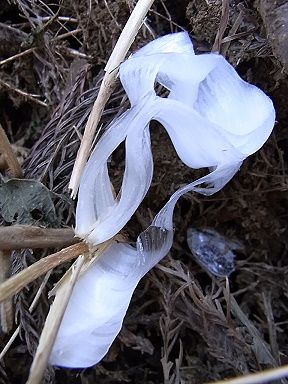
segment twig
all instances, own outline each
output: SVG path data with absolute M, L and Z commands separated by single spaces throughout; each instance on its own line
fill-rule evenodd
M 229 380 L 223 380 L 215 382 L 208 384 L 262 384 L 267 383 L 272 381 L 270 380 L 278 380 L 282 378 L 288 377 L 288 365 L 286 365 L 279 368 L 270 369 L 265 371 L 247 375 L 233 379 Z
M 51 41 L 58 41 L 64 39 L 68 37 L 73 36 L 77 34 L 82 32 L 82 29 L 78 28 L 80 29 L 77 29 L 70 31 L 51 39 Z
M 88 246 L 82 242 L 77 244 L 70 246 L 62 250 L 44 258 L 38 261 L 16 275 L 11 277 L 7 281 L 0 285 L 0 303 L 18 292 L 28 284 L 55 267 L 67 261 L 71 260 L 84 253 L 88 252 Z
M 28 54 L 32 53 L 38 49 L 40 48 L 38 47 L 33 47 L 21 52 L 16 54 L 6 59 L 0 61 L 0 66 L 2 66 L 8 63 L 24 56 Z M 52 39 L 50 40 L 52 41 L 58 41 L 75 34 L 82 32 L 82 29 L 77 29 L 75 30 L 67 32 Z
M 84 54 L 84 53 L 78 51 L 78 50 L 67 47 L 63 47 L 63 50 L 64 48 L 66 52 L 72 56 L 79 58 L 84 58 L 82 59 L 88 60 L 92 58 L 92 56 Z
M 0 66 L 4 65 L 19 58 L 24 56 L 30 53 L 31 53 L 37 49 L 37 47 L 33 47 L 14 55 L 6 59 L 0 61 Z
M 34 309 L 40 297 L 43 290 L 46 285 L 49 278 L 51 274 L 51 271 L 49 271 L 45 276 L 33 300 L 29 308 L 29 312 L 31 313 Z M 18 326 L 3 349 L 0 355 L 0 360 L 2 360 L 5 355 L 18 335 L 20 330 L 20 326 Z
M 48 104 L 40 100 L 36 99 L 34 95 L 30 94 L 19 89 L 14 87 L 6 82 L 0 79 L 0 85 L 7 88 L 12 91 L 20 95 L 26 99 L 34 102 L 42 106 L 47 107 L 48 107 Z
M 71 195 L 74 199 L 77 193 L 82 173 L 90 152 L 91 147 L 96 130 L 98 124 L 104 109 L 105 105 L 109 98 L 114 88 L 118 72 L 117 69 L 118 67 L 124 59 L 130 47 L 133 42 L 138 31 L 142 24 L 147 13 L 155 0 L 139 0 L 136 5 L 129 18 L 117 42 L 105 68 L 106 72 L 100 87 L 98 95 L 86 125 L 83 137 L 76 159 L 70 181 L 69 186 L 71 190 Z
M 46 319 L 37 350 L 30 370 L 30 374 L 26 384 L 37 384 L 42 382 L 42 378 L 48 363 L 48 360 L 54 344 L 61 322 L 78 276 L 84 261 L 84 256 L 82 255 L 76 260 L 75 266 L 72 270 L 70 279 L 66 284 L 59 287 L 57 294 Z
M 15 26 L 11 26 L 11 25 L 0 22 L 0 29 L 4 29 L 12 33 L 10 34 L 12 35 L 20 37 L 18 38 L 26 39 L 28 35 L 29 34 L 23 31 L 18 28 L 15 28 Z
M 8 167 L 13 175 L 13 177 L 19 178 L 23 177 L 23 173 L 21 167 L 15 154 L 13 150 L 6 134 L 0 123 L 0 152 L 5 156 Z
M 229 47 L 232 40 L 233 39 L 237 37 L 240 38 L 242 34 L 243 36 L 243 32 L 236 35 L 236 34 L 237 31 L 240 26 L 243 19 L 243 12 L 241 9 L 234 23 L 229 32 L 227 37 L 222 39 L 221 46 L 221 54 L 225 57 Z M 244 34 L 247 34 L 247 32 L 244 32 Z
M 0 303 L 0 318 L 1 328 L 4 333 L 8 333 L 11 331 L 13 324 L 13 306 L 12 301 L 8 299 Z M 10 258 L 11 254 L 10 252 L 0 251 L 0 284 L 6 281 L 6 280 L 10 273 L 11 265 Z
M 53 228 L 42 228 L 34 226 L 22 225 L 12 225 L 14 226 L 0 227 L 0 250 L 5 250 L 30 248 L 34 249 L 39 248 L 58 248 L 68 246 L 76 243 L 80 240 L 76 238 L 73 230 L 69 228 L 61 228 L 57 229 Z
M 78 23 L 79 21 L 75 18 L 64 16 L 58 16 L 57 15 L 56 20 L 68 22 L 74 23 Z M 51 16 L 45 16 L 43 17 L 39 15 L 38 14 L 37 19 L 32 17 L 31 16 L 31 20 L 33 20 L 39 22 L 39 20 L 44 21 L 48 21 L 53 18 L 54 19 L 56 18 Z
M 220 52 L 220 49 L 222 42 L 223 37 L 228 24 L 229 18 L 229 0 L 222 0 L 222 12 L 221 16 L 220 23 L 215 39 L 212 49 L 212 52 Z
M 273 311 L 271 303 L 271 296 L 270 292 L 266 293 L 266 295 L 263 291 L 262 298 L 263 296 L 263 300 L 264 310 L 266 315 L 268 326 L 269 333 L 269 337 L 271 349 L 273 356 L 278 363 L 280 362 L 279 355 L 279 350 L 277 340 L 277 331 L 273 314 Z

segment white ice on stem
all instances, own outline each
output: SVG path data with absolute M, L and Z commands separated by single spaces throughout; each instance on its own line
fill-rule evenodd
M 98 244 L 111 238 L 121 230 L 136 210 L 148 191 L 153 175 L 153 162 L 150 144 L 149 123 L 152 119 L 159 121 L 167 131 L 178 155 L 185 164 L 192 168 L 211 167 L 228 169 L 230 163 L 235 173 L 245 158 L 259 149 L 267 139 L 272 130 L 275 119 L 275 113 L 271 100 L 258 88 L 241 80 L 235 70 L 222 56 L 215 54 L 195 55 L 192 44 L 187 33 L 183 32 L 164 36 L 148 44 L 133 55 L 120 66 L 120 78 L 131 103 L 131 108 L 110 125 L 96 146 L 83 174 L 80 186 L 76 216 L 76 234 L 94 244 Z M 114 198 L 108 171 L 107 161 L 116 148 L 125 140 L 126 158 L 122 186 L 118 196 Z M 154 87 L 157 81 L 170 91 L 168 98 L 157 97 Z M 233 176 L 229 170 L 229 177 L 226 182 Z
M 187 166 L 194 168 L 208 167 L 211 173 L 177 190 L 155 218 L 150 227 L 138 237 L 137 248 L 115 242 L 88 271 L 83 274 L 75 286 L 54 346 L 50 360 L 52 364 L 69 367 L 85 367 L 95 364 L 103 358 L 121 328 L 124 317 L 134 290 L 142 276 L 146 273 L 168 253 L 173 241 L 173 212 L 177 201 L 186 192 L 193 191 L 207 195 L 217 192 L 235 175 L 245 158 L 258 150 L 265 142 L 271 133 L 275 120 L 275 113 L 271 100 L 258 88 L 241 80 L 235 70 L 222 56 L 215 54 L 195 55 L 188 33 L 182 32 L 165 36 L 148 44 L 130 57 L 120 68 L 120 78 L 130 100 L 131 108 L 112 123 L 97 144 L 86 167 L 81 181 L 76 216 L 76 234 L 95 245 L 111 238 L 121 230 L 136 210 L 149 189 L 153 173 L 153 165 L 149 129 L 150 119 L 158 120 L 167 131 L 178 155 Z M 126 158 L 122 186 L 118 197 L 114 197 L 109 175 L 107 162 L 112 153 L 125 140 Z M 157 96 L 154 88 L 156 83 L 162 84 L 169 92 L 167 99 Z
M 50 358 L 50 363 L 54 365 L 72 368 L 83 368 L 94 365 L 104 357 L 121 328 L 122 322 L 134 291 L 138 282 L 141 277 L 140 273 L 145 264 L 134 248 L 128 245 L 115 242 L 107 251 L 82 274 L 76 283 L 62 321 Z

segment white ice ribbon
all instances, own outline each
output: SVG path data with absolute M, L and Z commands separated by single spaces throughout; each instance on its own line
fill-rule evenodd
M 213 54 L 195 55 L 192 44 L 187 33 L 183 32 L 165 36 L 148 44 L 129 58 L 120 68 L 120 79 L 131 101 L 131 108 L 110 125 L 98 143 L 85 169 L 80 186 L 76 217 L 76 233 L 95 245 L 109 239 L 119 232 L 135 212 L 149 189 L 153 172 L 153 163 L 150 145 L 149 124 L 151 119 L 158 120 L 166 129 L 179 156 L 184 163 L 192 168 L 211 167 L 228 169 L 230 164 L 234 174 L 245 158 L 261 147 L 268 137 L 273 127 L 275 116 L 273 105 L 269 98 L 257 88 L 241 80 L 234 69 L 221 55 Z M 114 198 L 107 167 L 108 158 L 122 141 L 125 141 L 126 155 L 125 170 L 121 190 L 118 196 Z M 158 81 L 170 91 L 168 98 L 162 98 L 156 95 L 154 87 Z M 225 184 L 221 170 L 221 186 Z M 226 182 L 231 178 L 231 171 L 227 172 L 229 176 Z M 212 174 L 217 177 L 217 172 Z
M 144 265 L 136 250 L 128 245 L 115 242 L 89 269 L 80 276 L 74 288 L 63 318 L 50 358 L 50 364 L 60 366 L 74 368 L 82 368 L 94 365 L 104 357 L 121 328 L 123 320 L 134 290 L 140 278 L 140 272 Z
M 121 230 L 136 210 L 149 189 L 153 172 L 153 163 L 149 131 L 150 119 L 158 120 L 167 131 L 178 155 L 187 166 L 194 168 L 209 167 L 211 172 L 175 192 L 153 221 L 150 227 L 138 237 L 136 249 L 124 244 L 114 243 L 89 270 L 84 273 L 76 284 L 62 322 L 50 360 L 52 364 L 69 367 L 87 367 L 101 360 L 119 332 L 133 292 L 142 276 L 164 257 L 171 247 L 173 239 L 173 213 L 176 202 L 186 192 L 193 191 L 208 195 L 218 192 L 235 174 L 245 158 L 259 149 L 269 137 L 275 121 L 275 113 L 271 100 L 259 89 L 243 81 L 222 56 L 214 54 L 195 55 L 188 34 L 183 32 L 162 37 L 148 44 L 129 58 L 120 68 L 120 79 L 130 99 L 131 108 L 111 124 L 97 144 L 85 170 L 81 181 L 76 216 L 76 233 L 95 245 L 111 238 Z M 114 197 L 107 166 L 108 159 L 119 144 L 125 140 L 126 157 L 125 168 L 121 190 L 118 196 Z M 168 99 L 157 96 L 154 87 L 157 81 L 169 90 Z

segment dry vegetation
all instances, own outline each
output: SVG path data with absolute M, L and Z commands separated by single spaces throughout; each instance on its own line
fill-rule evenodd
M 148 383 L 203 383 L 287 364 L 288 342 L 287 180 L 288 143 L 287 72 L 287 32 L 279 27 L 281 20 L 288 20 L 288 2 L 261 0 L 180 0 L 156 0 L 132 47 L 139 47 L 154 37 L 183 28 L 188 30 L 199 52 L 218 50 L 234 65 L 244 78 L 265 90 L 275 102 L 278 123 L 264 148 L 247 160 L 237 175 L 223 191 L 209 198 L 193 194 L 186 194 L 178 204 L 175 213 L 175 242 L 170 254 L 141 282 L 135 293 L 121 333 L 102 363 L 96 367 L 84 370 L 47 369 L 43 383 Z M 23 0 L 0 1 L 0 120 L 24 173 L 25 178 L 42 182 L 52 194 L 48 203 L 42 188 L 35 192 L 41 208 L 32 208 L 29 216 L 18 213 L 17 206 L 10 222 L 1 210 L 3 226 L 29 225 L 51 228 L 65 228 L 74 226 L 74 203 L 70 198 L 67 188 L 82 134 L 100 86 L 104 67 L 133 7 L 133 2 L 128 0 L 71 1 L 63 0 L 58 2 Z M 1 325 L 0 348 L 4 347 L 15 329 L 19 326 L 19 334 L 0 363 L 0 383 L 25 383 L 49 306 L 47 294 L 70 265 L 66 263 L 52 270 L 51 275 L 37 279 L 1 305 Z M 146 198 L 125 229 L 131 240 L 150 223 L 151 219 L 175 189 L 198 176 L 200 172 L 187 169 L 178 159 L 168 137 L 162 128 L 154 126 L 152 134 L 155 169 L 153 184 Z M 237 254 L 237 268 L 227 282 L 211 276 L 195 263 L 186 244 L 186 232 L 188 225 L 200 228 L 213 228 L 225 236 L 241 241 L 245 248 Z M 2 281 L 10 274 L 15 274 L 56 249 L 0 250 L 1 275 Z M 107 104 L 100 124 L 102 129 L 129 104 L 119 84 Z M 110 163 L 116 187 L 120 185 L 124 161 L 124 148 L 120 147 Z M 18 176 L 8 165 L 1 146 L 0 166 L 2 174 L 9 178 Z M 29 308 L 40 286 L 41 290 L 33 312 Z

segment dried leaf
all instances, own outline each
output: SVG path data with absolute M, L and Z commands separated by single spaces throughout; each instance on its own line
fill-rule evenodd
M 20 224 L 29 224 L 41 226 L 41 225 L 48 226 L 58 226 L 58 222 L 55 211 L 54 205 L 52 201 L 50 192 L 41 182 L 34 180 L 11 179 L 6 182 L 2 182 L 0 185 L 0 208 L 1 214 L 5 221 L 9 223 Z

